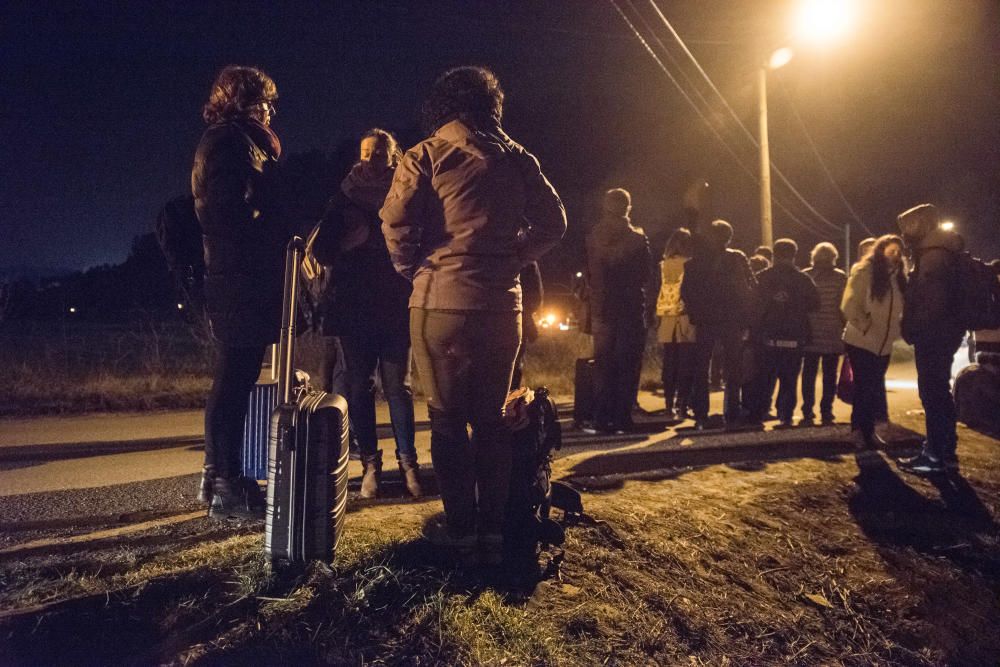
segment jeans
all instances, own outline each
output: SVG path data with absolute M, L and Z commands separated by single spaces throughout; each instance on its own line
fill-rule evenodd
M 230 479 L 239 475 L 241 470 L 240 460 L 249 396 L 259 376 L 266 347 L 233 347 L 217 344 L 212 386 L 207 401 L 205 413 L 205 465 L 214 466 L 216 475 Z
M 375 401 L 376 369 L 381 377 L 382 389 L 388 404 L 396 447 L 397 460 L 416 461 L 413 394 L 410 382 L 410 344 L 409 333 L 405 328 L 389 329 L 374 327 L 365 335 L 344 335 L 339 338 L 346 364 L 347 396 L 351 424 L 362 457 L 373 457 L 378 451 Z
M 934 457 L 942 461 L 952 461 L 956 459 L 957 442 L 956 425 L 956 410 L 950 386 L 950 381 L 952 361 L 961 344 L 961 337 L 950 339 L 940 339 L 930 342 L 918 342 L 914 347 L 919 397 L 924 408 L 927 437 L 927 448 Z
M 431 425 L 431 455 L 443 501 L 449 534 L 458 537 L 473 533 L 478 529 L 481 534 L 498 534 L 502 532 L 511 469 L 511 434 L 503 422 L 503 410 L 521 337 L 521 314 L 514 311 L 446 311 L 411 308 L 410 325 L 415 364 L 426 394 Z M 467 429 L 472 424 L 471 440 Z
M 885 377 L 891 355 L 879 356 L 867 350 L 847 344 L 846 349 L 853 373 L 853 408 L 851 418 L 852 430 L 860 431 L 865 438 L 870 438 L 874 435 L 876 421 L 880 418 L 882 410 L 882 401 L 885 396 Z
M 662 377 L 666 410 L 673 410 L 675 405 L 679 408 L 685 408 L 689 405 L 694 377 L 694 366 L 696 350 L 696 343 L 663 343 L 662 348 Z
M 783 422 L 791 422 L 797 398 L 799 373 L 802 363 L 802 352 L 797 348 L 784 348 L 765 345 L 761 350 L 762 360 L 757 385 L 759 393 L 755 400 L 757 407 L 766 409 L 770 404 L 772 388 L 777 384 L 778 390 L 776 405 L 777 417 Z
M 698 326 L 692 392 L 692 406 L 696 420 L 703 420 L 708 417 L 709 407 L 709 368 L 713 350 L 717 342 L 721 344 L 725 385 L 724 398 L 724 415 L 727 420 L 733 420 L 740 416 L 740 406 L 742 375 L 743 330 L 738 325 L 708 326 Z
M 595 376 L 594 380 L 595 409 L 594 420 L 598 425 L 628 426 L 632 423 L 631 413 L 637 397 L 646 330 L 641 317 L 637 319 L 623 318 L 612 320 L 593 318 L 592 329 L 594 344 Z
M 825 418 L 832 418 L 838 375 L 839 354 L 823 354 L 808 352 L 803 355 L 801 383 L 802 403 L 801 411 L 804 418 L 810 419 L 814 417 L 815 392 L 817 372 L 822 365 L 822 394 L 820 402 L 820 414 Z

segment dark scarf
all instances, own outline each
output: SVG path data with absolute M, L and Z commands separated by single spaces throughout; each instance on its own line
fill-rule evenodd
M 281 156 L 281 144 L 279 139 L 271 128 L 252 118 L 241 118 L 238 122 L 240 126 L 257 146 L 268 154 L 271 159 L 276 160 Z

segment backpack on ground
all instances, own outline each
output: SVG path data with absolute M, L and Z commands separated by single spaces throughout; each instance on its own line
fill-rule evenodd
M 565 538 L 563 527 L 548 516 L 553 505 L 551 475 L 552 452 L 561 448 L 562 433 L 555 404 L 545 386 L 533 391 L 521 388 L 512 392 L 508 398 L 506 412 L 508 423 L 513 435 L 511 476 L 506 514 L 505 543 L 515 551 L 533 550 L 538 544 L 560 546 Z
M 157 216 L 156 227 L 156 237 L 176 286 L 191 304 L 200 303 L 203 292 L 203 285 L 205 268 L 201 226 L 195 214 L 193 195 L 181 195 L 168 201 Z
M 956 272 L 959 320 L 965 330 L 976 330 L 1000 328 L 1000 282 L 994 269 L 989 265 L 967 252 L 960 252 L 957 257 Z

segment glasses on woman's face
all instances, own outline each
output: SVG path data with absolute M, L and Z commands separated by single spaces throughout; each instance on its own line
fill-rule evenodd
M 275 103 L 272 101 L 264 100 L 251 105 L 251 108 L 260 108 L 272 118 L 277 115 L 277 109 Z

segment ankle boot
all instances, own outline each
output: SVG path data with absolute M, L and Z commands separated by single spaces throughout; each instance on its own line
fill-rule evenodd
M 213 481 L 216 475 L 214 465 L 204 465 L 197 497 L 198 501 L 207 505 L 211 504 L 213 492 Z
M 419 465 L 414 457 L 413 459 L 399 459 L 398 463 L 400 472 L 408 492 L 412 498 L 417 499 L 422 497 L 422 489 L 419 478 Z
M 362 457 L 363 469 L 363 475 L 360 492 L 360 497 L 364 499 L 370 499 L 378 497 L 381 478 L 382 464 L 381 452 L 379 451 L 375 455 Z

